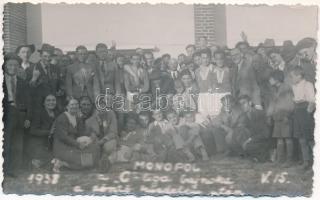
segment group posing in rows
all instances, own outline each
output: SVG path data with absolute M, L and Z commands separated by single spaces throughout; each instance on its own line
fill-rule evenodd
M 103 43 L 97 44 L 94 52 L 89 52 L 85 46 L 78 46 L 75 51 L 64 54 L 62 50 L 46 43 L 39 50 L 40 58 L 38 63 L 30 63 L 30 57 L 35 51 L 34 45 L 21 45 L 12 53 L 4 54 L 4 142 L 5 174 L 9 176 L 17 176 L 19 170 L 29 168 L 36 170 L 52 170 L 57 173 L 62 169 L 84 169 L 91 168 L 105 172 L 113 164 L 120 162 L 146 161 L 159 162 L 196 162 L 235 156 L 255 162 L 273 162 L 280 167 L 298 167 L 304 170 L 310 169 L 313 161 L 312 153 L 313 143 L 315 100 L 316 48 L 317 42 L 312 38 L 304 38 L 295 45 L 290 41 L 285 41 L 282 46 L 275 46 L 273 39 L 267 39 L 256 47 L 251 47 L 245 39 L 237 43 L 233 49 L 216 45 L 209 46 L 206 37 L 200 37 L 198 46 L 189 44 L 186 48 L 186 54 L 182 53 L 175 59 L 167 53 L 156 59 L 153 52 L 138 48 L 133 53 L 121 54 L 114 44 L 110 49 Z

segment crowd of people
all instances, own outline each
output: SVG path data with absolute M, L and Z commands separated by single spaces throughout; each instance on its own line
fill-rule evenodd
M 246 39 L 237 43 L 233 49 L 216 45 L 209 46 L 206 37 L 201 37 L 197 46 L 192 44 L 186 46 L 186 52 L 174 58 L 167 53 L 156 59 L 153 52 L 138 48 L 130 55 L 121 55 L 114 45 L 110 49 L 103 43 L 97 44 L 94 52 L 89 52 L 85 46 L 78 46 L 75 51 L 64 54 L 62 50 L 46 43 L 39 49 L 40 59 L 37 63 L 30 62 L 30 57 L 35 51 L 34 45 L 21 45 L 13 52 L 4 55 L 4 156 L 5 160 L 4 167 L 5 175 L 17 176 L 19 169 L 30 169 L 35 170 L 46 169 L 58 172 L 63 169 L 98 169 L 106 172 L 111 165 L 120 162 L 146 161 L 157 162 L 197 162 L 228 157 L 238 157 L 256 162 L 274 162 L 277 167 L 290 167 L 297 166 L 304 170 L 310 170 L 313 160 L 312 153 L 313 143 L 315 100 L 316 39 L 304 38 L 295 45 L 290 40 L 283 42 L 283 46 L 275 46 L 274 39 L 267 39 L 256 47 L 252 47 Z

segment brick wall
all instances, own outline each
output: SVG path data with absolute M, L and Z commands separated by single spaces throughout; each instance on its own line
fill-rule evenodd
M 226 20 L 225 5 L 220 5 L 210 4 L 206 5 L 202 4 L 195 4 L 194 7 L 194 11 L 195 33 L 195 41 L 197 45 L 200 37 L 205 36 L 209 39 L 208 40 L 209 45 L 215 44 L 222 45 L 226 45 Z
M 21 44 L 23 44 L 27 42 L 27 34 L 26 5 L 23 3 L 8 3 L 4 5 L 4 16 L 3 31 L 4 47 L 4 51 L 7 52 L 11 52 L 15 51 L 16 47 Z

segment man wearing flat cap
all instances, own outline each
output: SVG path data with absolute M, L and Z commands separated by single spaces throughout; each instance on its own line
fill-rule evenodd
M 295 66 L 301 66 L 304 72 L 304 76 L 306 80 L 312 83 L 315 83 L 316 71 L 316 51 L 317 43 L 315 39 L 311 38 L 303 38 L 303 39 L 299 41 L 296 45 L 296 56 L 292 61 L 290 64 L 294 67 Z
M 30 95 L 28 92 L 28 84 L 25 79 L 18 76 L 18 69 L 21 65 L 21 60 L 18 56 L 13 53 L 10 53 L 4 56 L 4 85 L 3 89 L 5 94 L 3 103 L 4 105 L 4 140 L 5 138 L 4 147 L 4 157 L 5 161 L 4 168 L 4 173 L 9 176 L 15 176 L 17 171 L 23 167 L 23 146 L 24 128 L 28 128 L 29 124 L 30 114 Z
M 57 90 L 58 86 L 58 69 L 50 63 L 52 54 L 53 54 L 54 47 L 48 44 L 43 44 L 40 50 L 38 50 L 40 54 L 40 61 L 33 66 L 27 68 L 27 80 L 29 83 L 31 92 L 32 100 L 32 105 L 33 113 L 41 105 L 41 101 L 46 95 L 51 94 L 56 95 Z

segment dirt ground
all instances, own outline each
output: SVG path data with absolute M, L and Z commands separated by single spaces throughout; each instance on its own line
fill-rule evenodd
M 48 194 L 59 195 L 74 194 L 107 195 L 116 194 L 155 195 L 168 194 L 172 196 L 181 195 L 249 195 L 258 196 L 262 195 L 275 196 L 283 195 L 292 196 L 310 196 L 312 192 L 313 174 L 312 170 L 306 171 L 299 169 L 295 166 L 288 168 L 283 168 L 270 163 L 254 163 L 250 161 L 237 158 L 229 158 L 225 159 L 212 159 L 206 162 L 192 164 L 196 170 L 192 171 L 188 171 L 190 164 L 180 164 L 181 169 L 176 170 L 169 168 L 176 165 L 167 164 L 163 169 L 148 169 L 134 168 L 135 164 L 117 164 L 112 166 L 108 173 L 100 173 L 96 171 L 70 171 L 64 170 L 59 174 L 55 174 L 48 171 L 26 172 L 21 172 L 17 178 L 5 178 L 3 184 L 3 189 L 4 193 L 26 194 Z

